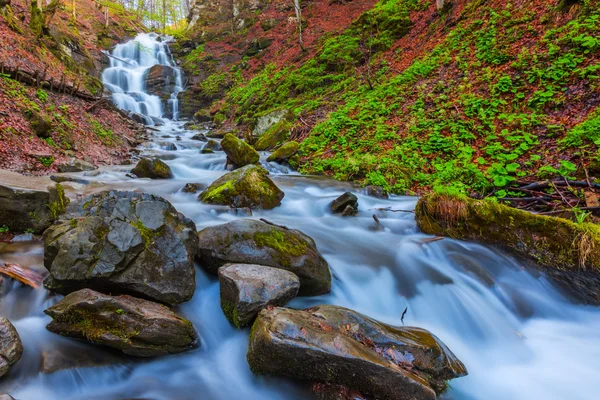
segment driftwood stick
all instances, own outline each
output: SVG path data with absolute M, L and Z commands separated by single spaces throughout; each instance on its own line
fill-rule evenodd
M 269 225 L 275 226 L 286 230 L 289 230 L 289 228 L 285 226 L 276 224 L 267 220 L 264 218 L 260 218 L 260 222 L 261 221 Z

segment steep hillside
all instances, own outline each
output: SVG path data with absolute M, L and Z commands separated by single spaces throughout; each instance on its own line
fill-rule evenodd
M 339 179 L 378 185 L 392 192 L 422 191 L 437 185 L 487 193 L 517 182 L 530 181 L 551 176 L 584 177 L 599 173 L 598 146 L 600 139 L 600 1 L 543 0 L 539 1 L 453 0 L 439 10 L 433 0 L 383 0 L 376 2 L 302 1 L 304 52 L 298 44 L 298 33 L 292 1 L 275 1 L 257 6 L 239 31 L 199 20 L 191 36 L 196 49 L 183 61 L 189 73 L 195 73 L 196 107 L 205 107 L 217 122 L 225 121 L 223 129 L 237 128 L 248 138 L 258 118 L 278 109 L 288 109 L 290 138 L 302 141 L 302 172 L 327 174 Z
M 106 60 L 101 51 L 142 30 L 139 23 L 115 4 L 108 3 L 108 24 L 105 18 L 106 12 L 98 3 L 81 0 L 66 2 L 58 8 L 51 19 L 42 10 L 42 17 L 50 20 L 46 27 L 41 29 L 32 22 L 31 2 L 24 0 L 3 0 L 0 9 L 0 167 L 30 173 L 41 174 L 55 169 L 58 164 L 71 157 L 85 159 L 94 163 L 117 163 L 125 157 L 138 128 L 125 118 L 108 102 L 99 100 L 102 93 L 100 74 Z M 75 4 L 75 19 L 72 8 Z

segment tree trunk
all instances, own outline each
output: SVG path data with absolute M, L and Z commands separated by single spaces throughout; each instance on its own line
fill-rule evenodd
M 299 42 L 300 47 L 304 52 L 305 50 L 303 45 L 302 30 L 302 16 L 300 4 L 300 0 L 294 0 L 294 6 L 296 17 L 298 21 Z

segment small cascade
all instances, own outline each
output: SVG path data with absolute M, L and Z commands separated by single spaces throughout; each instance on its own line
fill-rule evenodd
M 110 60 L 110 66 L 103 71 L 102 78 L 103 84 L 112 94 L 112 100 L 117 107 L 144 116 L 147 125 L 154 125 L 155 119 L 162 118 L 167 114 L 175 120 L 178 118 L 179 108 L 177 96 L 183 89 L 183 81 L 181 71 L 175 64 L 168 45 L 169 37 L 162 37 L 154 33 L 140 34 L 133 39 L 125 43 L 117 45 L 111 53 Z M 174 83 L 167 86 L 172 90 L 166 104 L 169 109 L 163 110 L 163 102 L 159 96 L 147 93 L 145 85 L 146 74 L 154 65 L 161 65 L 171 67 L 174 75 Z

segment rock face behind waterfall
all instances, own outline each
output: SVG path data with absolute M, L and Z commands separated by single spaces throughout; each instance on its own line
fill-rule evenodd
M 349 309 L 328 305 L 322 305 L 302 311 L 283 308 L 262 309 L 252 328 L 247 359 L 254 373 L 286 376 L 293 378 L 347 386 L 373 398 L 395 400 L 433 400 L 445 387 L 445 381 L 468 374 L 466 368 L 439 339 L 426 330 L 410 327 L 393 327 L 376 321 Z
M 240 263 L 264 265 L 289 271 L 300 277 L 300 295 L 319 295 L 329 292 L 331 283 L 331 276 L 328 264 L 317 250 L 315 242 L 310 237 L 299 231 L 276 226 L 259 221 L 247 219 L 242 219 L 223 224 L 206 228 L 199 232 L 198 256 L 200 265 L 215 275 L 220 267 L 228 263 Z
M 55 305 L 44 311 L 54 320 L 46 327 L 52 332 L 65 336 L 82 339 L 121 350 L 125 354 L 144 357 L 157 356 L 182 352 L 191 348 L 196 343 L 196 334 L 191 322 L 178 316 L 166 306 L 125 295 L 121 296 L 110 296 L 88 289 L 83 289 L 68 295 Z
M 131 192 L 110 192 L 92 195 L 69 207 L 65 216 L 44 233 L 44 263 L 50 274 L 44 282 L 46 288 L 64 294 L 87 287 L 102 291 L 106 290 L 112 293 L 127 293 L 169 304 L 178 304 L 192 298 L 195 288 L 193 257 L 197 246 L 196 225 L 181 214 L 167 201 L 161 197 Z
M 171 66 L 163 65 L 154 65 L 147 70 L 144 74 L 145 88 L 148 93 L 160 97 L 163 101 L 167 101 L 173 92 L 176 78 L 175 71 Z

